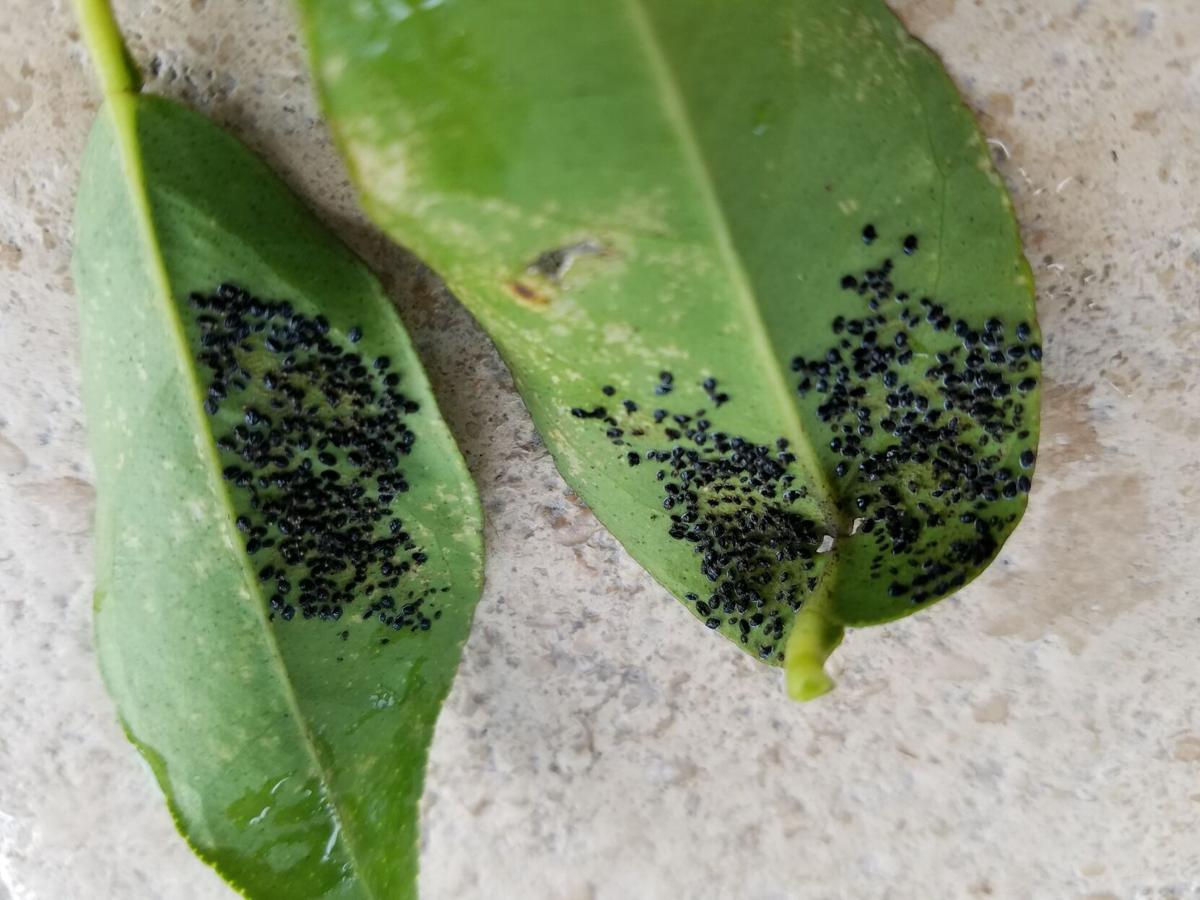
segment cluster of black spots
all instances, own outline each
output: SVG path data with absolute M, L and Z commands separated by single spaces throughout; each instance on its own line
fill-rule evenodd
M 428 630 L 441 611 L 433 611 L 429 598 L 437 588 L 406 589 L 405 578 L 427 560 L 391 507 L 410 486 L 400 465 L 417 438 L 404 421 L 420 407 L 398 389 L 401 379 L 386 356 L 368 360 L 337 342 L 325 317 L 300 314 L 286 301 L 263 300 L 229 283 L 210 294 L 194 293 L 189 299 L 199 337 L 198 357 L 209 373 L 204 409 L 213 417 L 224 471 L 241 514 L 236 523 L 266 591 L 270 592 L 271 618 L 338 620 L 355 609 L 395 630 Z M 345 334 L 350 345 L 362 340 L 363 330 L 355 326 Z
M 991 558 L 997 548 L 997 532 L 1014 518 L 983 515 L 989 504 L 1030 491 L 1031 480 L 1008 465 L 1003 449 L 1011 434 L 1026 439 L 1024 396 L 1036 388 L 1041 346 L 1031 343 L 1032 327 L 1021 322 L 1010 337 L 1000 320 L 973 323 L 953 317 L 935 298 L 914 298 L 894 284 L 895 264 L 888 258 L 879 267 L 841 278 L 841 288 L 858 296 L 867 308 L 861 316 L 837 316 L 830 325 L 833 339 L 827 351 L 814 358 L 793 358 L 799 395 L 815 398 L 817 417 L 830 428 L 829 448 L 838 460 L 833 471 L 850 497 L 863 532 L 874 535 L 878 552 L 872 563 L 872 574 L 882 578 L 884 565 L 894 577 L 887 592 L 893 597 L 910 596 L 915 604 L 941 596 L 964 583 L 969 570 Z M 952 519 L 973 526 L 975 535 L 939 549 L 922 543 L 926 531 Z M 920 242 L 911 234 L 901 242 L 906 255 L 915 255 Z M 1019 457 L 1020 468 L 1031 469 L 1036 455 L 1028 448 Z M 894 561 L 901 556 L 914 572 L 905 574 Z M 910 496 L 925 491 L 935 502 L 918 501 Z
M 741 641 L 764 659 L 783 659 L 781 644 L 788 620 L 815 587 L 816 556 L 824 536 L 817 523 L 792 507 L 807 494 L 790 469 L 796 458 L 783 437 L 770 447 L 716 429 L 704 407 L 685 414 L 660 407 L 641 415 L 638 401 L 625 399 L 614 415 L 601 406 L 571 410 L 576 417 L 602 420 L 608 439 L 619 448 L 628 466 L 656 466 L 655 476 L 661 487 L 668 536 L 689 544 L 698 558 L 699 570 L 713 587 L 707 595 L 688 594 L 686 598 L 709 628 L 730 627 Z M 731 401 L 711 376 L 698 384 L 716 407 Z M 661 377 L 655 392 L 675 380 Z M 635 440 L 651 448 L 640 450 L 631 449 Z
M 866 310 L 836 317 L 830 325 L 830 346 L 815 358 L 795 357 L 791 362 L 799 395 L 814 403 L 816 418 L 825 425 L 843 513 L 861 539 L 873 542 L 869 574 L 880 595 L 920 604 L 952 592 L 996 552 L 1000 534 L 1016 513 L 991 504 L 1029 492 L 1036 453 L 1028 447 L 1009 463 L 1011 437 L 1029 439 L 1024 396 L 1037 387 L 1041 350 L 1028 323 L 1017 324 L 1010 336 L 998 319 L 975 324 L 954 317 L 934 298 L 916 298 L 896 287 L 896 265 L 890 257 L 871 269 L 844 275 L 839 284 Z M 574 417 L 598 421 L 629 467 L 654 466 L 671 538 L 690 544 L 712 589 L 705 597 L 692 593 L 685 598 L 710 628 L 730 630 L 764 659 L 782 659 L 781 644 L 789 620 L 816 588 L 823 526 L 796 508 L 805 493 L 793 473 L 795 458 L 785 438 L 769 446 L 720 431 L 704 408 L 686 414 L 661 407 L 643 412 L 638 400 L 624 398 L 614 412 L 605 404 L 571 409 Z M 711 376 L 698 383 L 714 408 L 731 401 Z M 651 390 L 660 397 L 676 388 L 675 375 L 664 370 Z M 919 253 L 919 236 L 909 233 L 897 243 L 905 258 Z M 861 233 L 868 248 L 882 239 L 870 224 Z M 611 399 L 618 391 L 605 384 L 600 393 Z M 944 526 L 958 526 L 948 542 Z

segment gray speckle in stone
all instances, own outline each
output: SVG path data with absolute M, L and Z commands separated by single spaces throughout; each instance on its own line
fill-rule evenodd
M 402 307 L 482 490 L 488 517 L 488 589 L 434 744 L 424 812 L 423 896 L 432 900 L 583 900 L 751 898 L 755 900 L 1196 897 L 1200 886 L 1200 662 L 1200 528 L 1200 227 L 1200 5 L 1191 2 L 894 0 L 919 34 L 944 54 L 998 151 L 1038 274 L 1049 386 L 1037 487 L 1026 520 L 987 575 L 930 614 L 851 635 L 835 663 L 839 692 L 808 707 L 786 703 L 778 676 L 713 638 L 639 570 L 558 478 L 497 356 L 467 315 L 410 259 L 365 224 L 315 109 L 287 0 L 118 1 L 137 59 L 159 59 L 153 89 L 196 105 L 258 149 L 374 265 Z M 65 0 L 6 0 L 0 15 L 0 724 L 0 900 L 79 898 L 215 900 L 233 895 L 178 839 L 151 777 L 122 734 L 97 674 L 91 638 L 90 471 L 80 419 L 76 311 L 67 274 L 76 168 L 98 100 Z

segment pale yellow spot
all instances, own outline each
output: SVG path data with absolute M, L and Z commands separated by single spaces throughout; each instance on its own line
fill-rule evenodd
M 335 82 L 339 80 L 346 67 L 346 60 L 344 56 L 339 55 L 335 55 L 326 60 L 322 67 L 323 76 L 330 82 Z

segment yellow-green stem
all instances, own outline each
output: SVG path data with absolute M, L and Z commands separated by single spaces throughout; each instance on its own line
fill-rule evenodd
M 141 77 L 125 46 L 111 7 L 109 0 L 75 0 L 75 7 L 84 40 L 91 56 L 105 96 L 137 92 L 141 87 Z
M 843 639 L 845 629 L 839 624 L 831 621 L 815 606 L 807 606 L 800 611 L 794 620 L 786 646 L 784 668 L 788 694 L 792 699 L 803 702 L 817 698 L 831 691 L 835 684 L 824 670 L 824 664 Z

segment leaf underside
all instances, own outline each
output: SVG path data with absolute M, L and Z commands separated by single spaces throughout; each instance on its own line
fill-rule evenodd
M 98 482 L 96 636 L 101 667 L 127 732 L 155 771 L 180 830 L 198 854 L 248 897 L 415 897 L 419 801 L 433 725 L 455 672 L 481 586 L 480 512 L 475 491 L 403 328 L 377 282 L 257 158 L 205 119 L 164 100 L 116 90 L 105 102 L 87 148 L 78 200 L 74 267 L 82 314 L 85 399 Z
M 324 104 L 367 209 L 382 226 L 435 267 L 495 340 L 565 478 L 636 558 L 701 620 L 759 658 L 787 666 L 792 695 L 809 698 L 830 688 L 821 666 L 847 627 L 886 622 L 924 608 L 974 578 L 994 557 L 1024 511 L 1038 438 L 1040 354 L 1032 286 L 1010 202 L 971 116 L 935 56 L 907 33 L 881 0 L 782 0 L 731 7 L 716 0 L 608 0 L 583 6 L 518 0 L 408 4 L 298 0 Z

